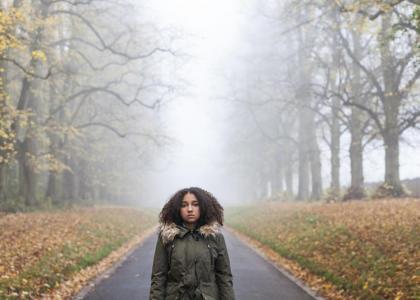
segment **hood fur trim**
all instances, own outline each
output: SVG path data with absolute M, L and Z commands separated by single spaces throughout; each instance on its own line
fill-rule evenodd
M 181 231 L 181 229 L 175 223 L 163 224 L 161 223 L 159 226 L 159 232 L 161 232 L 162 240 L 163 244 L 166 244 L 172 241 Z M 198 228 L 198 231 L 206 238 L 211 235 L 216 236 L 217 233 L 220 232 L 220 225 L 217 221 L 212 223 L 203 225 L 202 226 Z

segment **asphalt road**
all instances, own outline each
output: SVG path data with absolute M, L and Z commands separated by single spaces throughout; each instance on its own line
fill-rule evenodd
M 316 299 L 311 296 L 300 286 L 286 276 L 270 263 L 264 259 L 240 240 L 225 230 L 223 230 L 231 262 L 233 277 L 235 295 L 237 300 L 311 300 Z M 148 299 L 149 295 L 150 281 L 153 257 L 157 235 L 152 233 L 152 236 L 144 240 L 142 244 L 137 248 L 108 275 L 103 276 L 104 278 L 89 290 L 86 289 L 74 299 L 97 300 L 95 299 L 108 300 L 112 299 L 125 300 Z

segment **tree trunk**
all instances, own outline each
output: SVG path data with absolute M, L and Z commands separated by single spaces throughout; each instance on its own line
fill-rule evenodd
M 332 116 L 331 141 L 331 183 L 330 187 L 331 191 L 331 195 L 330 195 L 333 200 L 338 200 L 340 193 L 340 156 L 339 158 L 340 152 L 340 126 L 338 116 L 338 110 L 339 100 L 336 98 L 333 99 Z
M 299 113 L 299 138 L 298 161 L 298 191 L 296 199 L 299 200 L 307 200 L 309 197 L 309 165 L 308 150 L 307 143 L 308 145 L 307 136 L 307 128 L 306 124 L 307 118 L 305 112 L 308 109 L 303 107 Z
M 284 160 L 283 153 L 281 153 L 279 157 L 275 157 L 275 166 L 272 171 L 273 177 L 273 194 L 276 196 L 283 196 L 284 186 Z
M 84 163 L 79 166 L 78 178 L 79 180 L 79 192 L 78 199 L 84 200 L 88 200 L 91 198 L 90 193 L 90 189 L 88 183 L 87 172 L 86 167 L 86 163 Z
M 311 194 L 311 199 L 316 200 L 321 199 L 322 195 L 322 183 L 321 164 L 320 151 L 317 139 L 316 130 L 316 126 L 314 118 L 315 118 L 315 113 L 312 111 L 310 111 L 309 126 L 307 129 L 309 135 L 308 139 L 309 147 L 309 154 L 311 174 L 311 187 L 312 185 Z
M 37 179 L 38 175 L 36 171 L 38 148 L 36 138 L 36 128 L 33 127 L 39 123 L 37 119 L 39 99 L 33 92 L 33 90 L 39 91 L 39 80 L 32 79 L 32 83 L 27 87 L 31 90 L 27 93 L 28 100 L 26 102 L 28 103 L 27 108 L 30 110 L 31 114 L 28 118 L 28 122 L 29 124 L 25 134 L 23 142 L 21 143 L 20 152 L 20 159 L 19 161 L 21 166 L 20 170 L 22 174 L 21 178 L 24 180 L 21 183 L 23 187 L 23 192 L 22 196 L 24 197 L 26 205 L 31 206 L 35 206 L 37 203 L 36 195 Z
M 55 205 L 59 203 L 57 192 L 58 182 L 58 170 L 53 170 L 49 169 L 47 186 L 45 194 L 45 198 L 50 198 Z M 61 159 L 60 154 L 59 156 L 58 150 L 60 142 L 60 136 L 58 132 L 50 132 L 48 136 L 50 142 L 49 149 L 49 153 L 56 159 Z M 49 89 L 49 114 L 53 119 L 54 108 L 59 105 L 58 101 L 55 99 L 59 99 L 58 94 L 54 85 L 50 82 Z M 62 116 L 62 112 L 58 116 Z
M 308 52 L 308 45 L 311 44 L 311 31 L 305 31 L 299 26 L 298 33 L 298 41 L 297 46 L 299 50 L 298 53 L 298 65 L 300 65 L 298 79 L 300 83 L 296 92 L 296 96 L 298 105 L 298 148 L 298 174 L 298 189 L 297 200 L 307 200 L 309 197 L 309 177 L 310 173 L 309 166 L 310 134 L 308 131 L 311 114 L 310 109 L 311 102 L 310 85 L 311 63 Z M 305 19 L 305 15 L 308 11 L 300 11 L 299 16 L 297 21 L 300 22 Z
M 383 196 L 391 196 L 396 197 L 405 195 L 400 179 L 399 170 L 399 141 L 400 135 L 398 121 L 401 99 L 398 92 L 398 85 L 396 75 L 394 71 L 395 62 L 390 49 L 390 43 L 389 36 L 391 28 L 391 17 L 388 13 L 382 16 L 382 25 L 380 37 L 381 47 L 380 47 L 382 71 L 384 84 L 384 93 L 382 101 L 383 103 L 385 118 L 385 124 L 383 132 L 383 136 L 385 148 L 385 174 L 383 190 L 381 192 Z
M 362 144 L 363 138 L 362 126 L 363 120 L 363 113 L 360 109 L 353 105 L 351 108 L 351 116 L 350 125 L 351 141 L 349 150 L 350 156 L 351 178 L 351 184 L 342 200 L 359 199 L 363 198 L 366 196 L 364 188 L 363 161 L 363 148 Z M 364 100 L 361 95 L 358 95 L 362 88 L 361 77 L 361 69 L 353 63 L 352 72 L 353 75 L 351 83 L 354 96 L 354 100 L 355 104 L 362 104 Z M 352 30 L 354 54 L 356 58 L 360 61 L 362 56 L 361 52 L 360 33 Z
M 385 111 L 386 123 L 384 136 L 385 152 L 385 183 L 387 187 L 392 190 L 391 195 L 395 197 L 404 195 L 404 193 L 400 178 L 399 169 L 399 140 L 400 136 L 398 124 L 399 106 L 399 99 L 395 99 L 397 97 L 392 97 L 393 99 L 389 99 L 385 104 Z
M 35 162 L 37 154 L 37 149 L 35 131 L 32 126 L 38 124 L 37 116 L 39 101 L 38 97 L 34 92 L 40 90 L 40 79 L 34 78 L 28 78 L 29 75 L 24 77 L 22 84 L 21 92 L 16 110 L 22 111 L 29 110 L 31 114 L 28 118 L 28 127 L 24 133 L 22 142 L 18 142 L 19 169 L 22 174 L 18 177 L 22 179 L 20 191 L 25 200 L 26 205 L 33 206 L 37 204 L 36 197 L 36 192 L 37 176 L 35 168 Z M 30 53 L 36 50 L 38 50 L 43 39 L 44 29 L 45 28 L 39 27 L 29 49 Z M 31 69 L 33 69 L 36 74 L 41 74 L 45 71 L 41 62 L 40 62 L 33 57 L 30 62 Z M 47 7 L 44 3 L 40 3 L 38 8 L 43 19 L 47 17 Z M 19 124 L 15 124 L 14 128 L 18 137 L 19 134 Z M 20 1 L 16 1 L 15 5 L 20 5 Z
M 276 189 L 277 194 L 283 195 L 284 189 L 284 158 L 280 156 L 278 164 L 279 163 L 278 173 L 277 186 L 277 191 Z
M 285 170 L 285 178 L 286 190 L 287 198 L 290 199 L 292 198 L 294 193 L 293 188 L 293 157 L 291 153 L 292 152 L 288 150 L 286 156 L 285 165 L 286 163 Z
M 17 149 L 18 155 L 17 155 L 19 167 L 19 195 L 25 199 L 25 205 L 32 206 L 36 204 L 35 191 L 36 182 L 35 175 L 33 171 L 33 161 L 31 161 L 31 156 L 36 155 L 34 142 L 31 136 L 31 130 L 27 128 L 23 141 L 17 140 Z M 26 76 L 23 80 L 19 100 L 17 106 L 17 111 L 23 111 L 27 109 L 30 97 L 34 101 L 36 101 L 31 92 L 30 93 L 31 83 Z M 17 139 L 18 138 L 22 129 L 18 121 L 12 125 L 12 129 L 16 132 Z M 31 102 L 31 107 L 35 107 L 35 103 Z
M 7 125 L 2 122 L 7 117 L 7 100 L 6 102 L 7 92 L 5 87 L 7 84 L 7 80 L 6 65 L 3 59 L 0 63 L 0 68 L 4 71 L 0 71 L 0 129 L 4 131 L 8 130 Z M 6 150 L 0 150 L 0 203 L 6 196 L 6 186 L 5 182 L 6 174 L 6 160 L 8 155 Z M 7 138 L 0 137 L 0 149 L 5 149 L 2 147 L 6 146 L 9 142 Z M 0 12 L 2 12 L 2 8 L 0 8 Z
M 338 200 L 340 195 L 340 141 L 341 137 L 340 126 L 340 121 L 339 117 L 341 102 L 337 96 L 333 96 L 331 103 L 331 112 L 330 145 L 331 154 L 330 159 L 331 177 L 329 198 L 334 201 Z M 339 72 L 338 68 L 341 64 L 341 51 L 339 45 L 338 31 L 341 27 L 338 8 L 332 11 L 332 19 L 334 28 L 332 30 L 332 64 L 331 76 L 330 80 L 332 85 L 332 88 L 335 93 L 340 93 Z
M 37 179 L 37 175 L 34 168 L 34 164 L 32 155 L 36 155 L 36 147 L 34 139 L 31 137 L 26 137 L 22 145 L 22 155 L 20 160 L 22 176 L 23 182 L 21 182 L 23 188 L 22 190 L 26 205 L 32 207 L 37 205 L 36 192 Z
M 53 202 L 54 204 L 58 204 L 57 189 L 57 176 L 55 172 L 49 172 L 48 179 L 47 187 L 45 195 L 45 198 L 50 198 Z
M 26 205 L 30 206 L 34 206 L 37 204 L 36 195 L 37 178 L 38 176 L 36 171 L 37 155 L 38 149 L 36 138 L 36 130 L 35 126 L 39 124 L 37 115 L 39 114 L 38 108 L 39 102 L 38 96 L 32 91 L 39 91 L 40 88 L 39 79 L 32 79 L 31 83 L 28 83 L 28 88 L 29 90 L 26 94 L 27 100 L 25 101 L 27 104 L 27 108 L 31 113 L 28 118 L 28 124 L 29 124 L 20 147 L 20 157 L 19 162 L 21 166 L 20 171 L 23 172 L 22 177 L 23 192 L 22 196 L 24 197 Z
M 72 172 L 66 170 L 64 173 L 63 178 L 63 200 L 69 203 L 70 202 L 74 201 L 76 198 L 76 185 L 74 175 Z
M 0 164 L 0 203 L 6 199 L 6 165 L 4 164 Z
M 362 124 L 361 120 L 362 116 L 362 112 L 360 110 L 353 106 L 351 112 L 351 142 L 349 151 L 350 153 L 351 180 L 351 185 L 343 199 L 343 200 L 358 199 L 364 198 L 366 196 L 364 188 L 363 163 L 362 131 Z

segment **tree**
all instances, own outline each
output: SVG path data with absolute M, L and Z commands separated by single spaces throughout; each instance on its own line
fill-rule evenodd
M 139 144 L 143 150 L 151 151 L 153 147 L 159 147 L 167 142 L 166 136 L 160 132 L 159 125 L 155 118 L 147 118 L 147 111 L 154 115 L 174 88 L 159 78 L 157 65 L 173 58 L 175 54 L 170 48 L 165 46 L 164 35 L 150 35 L 150 30 L 160 30 L 152 27 L 133 26 L 137 17 L 133 3 L 126 1 L 34 1 L 10 1 L 2 8 L 10 15 L 18 11 L 22 12 L 14 23 L 3 21 L 10 26 L 7 37 L 22 43 L 19 47 L 7 46 L 1 54 L 1 62 L 7 75 L 5 89 L 10 100 L 8 106 L 2 101 L 1 111 L 8 118 L 2 118 L 2 132 L 11 132 L 7 136 L 12 139 L 9 144 L 13 145 L 9 155 L 1 151 L 0 174 L 0 194 L 8 198 L 18 198 L 17 187 L 27 206 L 34 206 L 48 198 L 57 205 L 75 200 L 99 197 L 98 188 L 102 194 L 109 194 L 116 189 L 106 183 L 112 175 L 125 172 L 118 164 L 101 171 L 97 165 L 111 158 L 117 146 L 125 149 L 128 157 L 137 157 Z M 16 181 L 17 185 L 3 185 L 6 176 Z M 0 145 L 6 145 L 6 136 L 0 136 Z M 15 178 L 16 168 L 21 173 Z
M 399 155 L 400 137 L 405 130 L 416 127 L 420 116 L 420 107 L 410 94 L 420 75 L 420 70 L 416 65 L 415 45 L 418 38 L 415 33 L 405 30 L 393 30 L 393 26 L 405 18 L 400 10 L 414 9 L 405 7 L 400 8 L 396 5 L 392 5 L 388 11 L 381 10 L 372 20 L 379 21 L 380 31 L 377 37 L 377 47 L 379 51 L 373 54 L 378 55 L 377 65 L 369 68 L 364 62 L 359 60 L 342 33 L 340 33 L 345 51 L 370 81 L 374 87 L 380 111 L 374 111 L 369 104 L 363 104 L 348 100 L 345 104 L 354 106 L 366 112 L 374 121 L 380 135 L 383 139 L 385 151 L 385 171 L 384 184 L 378 191 L 378 195 L 385 196 L 403 196 L 405 192 L 401 184 L 399 172 Z

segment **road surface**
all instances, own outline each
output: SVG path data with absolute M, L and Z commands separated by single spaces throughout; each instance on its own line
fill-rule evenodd
M 301 287 L 282 273 L 275 267 L 250 248 L 235 236 L 222 228 L 231 261 L 235 295 L 237 300 L 313 300 L 317 298 L 311 296 Z M 109 276 L 105 275 L 97 284 L 89 289 L 85 289 L 74 299 L 95 300 L 109 300 L 113 299 L 126 300 L 137 300 L 135 299 L 147 300 L 149 296 L 150 281 L 153 257 L 157 236 L 154 232 L 150 237 L 146 238 L 126 259 L 118 264 Z

